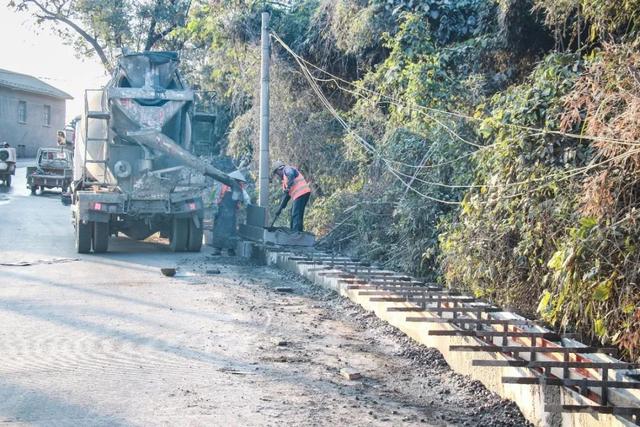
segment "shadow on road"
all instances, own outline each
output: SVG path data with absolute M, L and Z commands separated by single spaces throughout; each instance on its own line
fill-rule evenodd
M 4 380 L 0 379 L 0 399 L 3 403 L 3 408 L 0 414 L 3 418 L 2 423 L 26 423 L 37 426 L 51 425 L 52 420 L 57 420 L 57 426 L 61 422 L 67 425 L 96 425 L 122 427 L 130 425 L 124 420 L 101 414 L 84 405 L 70 402 L 66 399 L 59 399 L 34 389 L 27 388 L 23 386 L 9 383 Z
M 70 284 L 64 284 L 42 279 L 38 276 L 20 273 L 12 271 L 4 271 L 3 274 L 8 277 L 13 276 L 19 280 L 27 282 L 33 282 L 48 286 L 71 290 L 91 295 L 115 299 L 121 301 L 140 305 L 151 308 L 174 311 L 174 312 L 216 321 L 221 319 L 219 316 L 211 316 L 198 311 L 174 307 L 173 305 L 156 303 L 154 302 L 96 289 L 90 289 Z

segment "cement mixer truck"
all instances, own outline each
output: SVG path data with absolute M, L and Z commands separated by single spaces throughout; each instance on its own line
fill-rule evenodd
M 74 175 L 71 191 L 66 197 L 66 203 L 72 205 L 72 219 L 75 229 L 75 242 L 78 253 L 100 253 L 108 250 L 110 236 L 121 233 L 133 239 L 142 240 L 158 232 L 168 238 L 171 251 L 200 251 L 203 234 L 203 202 L 201 197 L 205 175 L 228 185 L 239 195 L 239 188 L 228 175 L 191 153 L 191 128 L 194 112 L 194 93 L 185 83 L 178 70 L 179 59 L 176 52 L 145 52 L 122 54 L 112 78 L 105 88 L 85 91 L 84 113 L 76 125 L 74 155 Z

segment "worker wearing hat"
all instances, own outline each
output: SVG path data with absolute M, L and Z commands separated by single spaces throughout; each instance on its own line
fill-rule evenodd
M 272 175 L 279 177 L 282 182 L 283 196 L 281 202 L 274 218 L 274 222 L 287 205 L 291 198 L 293 202 L 290 225 L 291 230 L 302 232 L 304 225 L 304 212 L 311 193 L 311 189 L 308 183 L 300 171 L 296 168 L 292 166 L 286 165 L 281 161 L 277 160 L 272 166 Z
M 64 131 L 60 130 L 58 131 L 57 132 L 57 143 L 59 146 L 63 146 L 66 145 L 66 135 Z
M 229 174 L 229 177 L 234 179 L 239 185 L 242 194 L 241 198 L 226 184 L 218 184 L 217 194 L 215 202 L 218 209 L 214 220 L 211 245 L 214 247 L 214 254 L 221 254 L 223 249 L 227 249 L 230 256 L 235 254 L 235 249 L 237 238 L 237 212 L 242 201 L 246 205 L 251 204 L 251 199 L 245 189 L 246 179 L 240 171 L 237 170 Z

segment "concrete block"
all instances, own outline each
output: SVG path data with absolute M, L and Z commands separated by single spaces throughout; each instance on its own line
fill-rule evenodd
M 247 258 L 249 259 L 253 257 L 253 243 L 248 241 L 243 240 L 239 240 L 236 247 L 236 255 L 240 257 Z
M 255 205 L 248 205 L 246 211 L 247 217 L 246 221 L 248 225 L 259 227 L 266 227 L 266 209 L 262 207 Z
M 244 238 L 257 242 L 262 243 L 281 246 L 288 246 L 311 247 L 315 245 L 315 237 L 313 234 L 306 232 L 296 232 L 284 228 L 268 229 L 252 225 L 248 224 L 240 224 L 239 229 L 239 235 Z

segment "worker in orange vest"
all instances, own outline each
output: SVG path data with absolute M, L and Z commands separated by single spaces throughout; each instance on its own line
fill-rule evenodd
M 237 241 L 237 215 L 241 202 L 248 206 L 252 201 L 245 189 L 246 179 L 240 171 L 237 170 L 229 174 L 229 177 L 234 179 L 241 189 L 241 199 L 227 184 L 218 183 L 217 196 L 215 202 L 218 210 L 214 219 L 211 244 L 214 248 L 213 255 L 220 255 L 223 249 L 227 249 L 230 256 L 235 255 L 235 248 Z
M 272 167 L 272 175 L 278 176 L 281 180 L 284 194 L 279 207 L 274 218 L 274 222 L 287 205 L 290 199 L 293 199 L 293 204 L 291 214 L 290 228 L 294 231 L 303 231 L 304 223 L 304 212 L 311 193 L 311 188 L 306 180 L 299 170 L 292 166 L 286 165 L 281 161 L 275 161 Z

